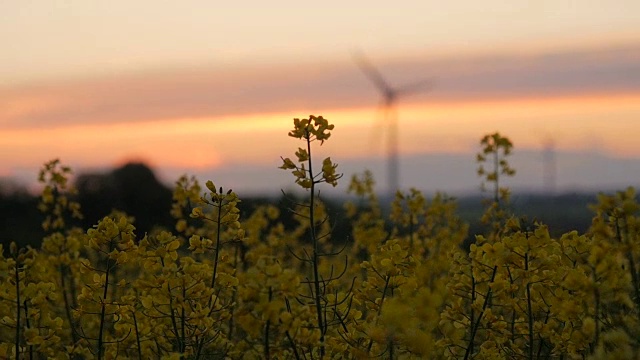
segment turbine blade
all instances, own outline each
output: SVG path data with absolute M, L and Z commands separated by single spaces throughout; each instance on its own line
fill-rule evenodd
M 405 95 L 410 94 L 427 91 L 432 90 L 434 82 L 433 79 L 426 79 L 420 81 L 414 82 L 395 89 L 396 95 Z
M 388 97 L 393 91 L 392 89 L 384 79 L 380 72 L 368 61 L 362 52 L 354 52 L 353 54 L 354 60 L 361 70 L 378 89 L 382 92 L 385 97 Z

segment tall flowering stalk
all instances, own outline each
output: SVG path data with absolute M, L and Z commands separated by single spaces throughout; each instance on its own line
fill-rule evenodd
M 508 164 L 507 157 L 511 154 L 513 147 L 513 143 L 507 138 L 497 133 L 486 135 L 481 139 L 480 144 L 482 149 L 476 156 L 476 160 L 479 165 L 476 173 L 482 178 L 481 187 L 482 191 L 487 191 L 488 184 L 493 184 L 491 191 L 492 196 L 491 200 L 485 201 L 486 209 L 484 214 L 480 220 L 485 224 L 490 225 L 490 233 L 495 233 L 504 223 L 508 216 L 506 208 L 510 198 L 510 192 L 509 188 L 501 185 L 501 181 L 504 176 L 511 177 L 515 175 L 515 170 Z M 496 234 L 490 234 L 490 239 L 495 235 Z
M 348 301 L 351 297 L 350 292 L 340 297 L 329 298 L 328 293 L 331 282 L 340 278 L 331 273 L 326 279 L 320 273 L 320 259 L 334 254 L 321 251 L 321 239 L 329 234 L 318 234 L 318 223 L 324 223 L 327 219 L 316 219 L 318 211 L 317 186 L 322 183 L 326 183 L 335 187 L 342 175 L 336 172 L 337 165 L 328 157 L 323 160 L 321 170 L 316 172 L 312 158 L 312 143 L 318 141 L 322 145 L 330 136 L 334 126 L 321 116 L 317 117 L 312 115 L 307 119 L 294 119 L 294 129 L 289 132 L 290 137 L 302 140 L 305 144 L 296 151 L 296 162 L 288 158 L 283 158 L 283 164 L 280 168 L 286 170 L 292 170 L 296 183 L 304 189 L 308 190 L 309 200 L 308 204 L 300 204 L 307 211 L 297 214 L 308 219 L 309 238 L 311 246 L 311 254 L 305 252 L 303 256 L 295 255 L 302 261 L 311 265 L 311 279 L 305 282 L 309 287 L 309 294 L 300 297 L 307 300 L 302 302 L 310 305 L 315 309 L 316 317 L 316 326 L 319 332 L 318 346 L 320 359 L 325 356 L 325 341 L 329 324 L 339 324 L 345 316 L 339 309 L 339 305 Z M 333 316 L 328 318 L 327 311 L 332 308 Z

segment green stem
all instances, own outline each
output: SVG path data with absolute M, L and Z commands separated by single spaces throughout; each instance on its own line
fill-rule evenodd
M 28 306 L 27 302 L 25 299 L 23 302 L 24 308 L 25 320 L 26 324 L 26 328 L 30 328 L 31 327 L 29 319 Z M 29 345 L 29 359 L 34 359 L 34 355 L 33 353 L 34 349 L 33 345 Z
M 220 198 L 217 205 L 218 209 L 217 216 L 217 221 L 216 242 L 214 262 L 214 267 L 211 281 L 210 288 L 214 288 L 217 272 L 220 247 L 221 239 L 221 223 L 223 204 L 224 199 Z
M 475 278 L 473 275 L 473 265 L 471 265 L 471 299 L 470 320 L 469 324 L 471 325 L 469 336 L 470 338 L 469 345 L 466 352 L 473 353 L 474 349 L 474 339 L 475 335 L 474 331 L 475 317 L 475 310 L 473 306 L 477 298 L 476 289 L 476 283 Z
M 595 349 L 595 348 L 599 342 L 600 334 L 600 306 L 601 308 L 600 299 L 600 295 L 598 287 L 594 287 L 595 307 L 595 314 L 594 318 L 595 324 L 595 338 L 590 347 L 592 353 Z M 595 273 L 594 276 L 594 283 L 595 281 Z
M 297 348 L 293 339 L 291 336 L 290 332 L 287 330 L 285 333 L 286 336 L 289 341 L 296 360 L 300 360 L 301 358 L 298 352 Z
M 132 316 L 136 338 L 137 349 L 138 357 L 141 360 L 142 360 L 141 346 L 140 335 L 135 311 L 132 311 Z
M 71 314 L 71 308 L 68 297 L 66 281 L 67 267 L 60 264 L 59 269 L 61 281 L 62 296 L 64 301 L 65 311 L 67 319 L 71 328 L 71 332 L 73 344 L 75 344 L 78 340 L 76 332 L 74 330 L 75 326 L 75 322 Z
M 112 267 L 112 263 L 111 259 L 107 256 L 107 261 L 105 277 L 105 282 L 104 286 L 102 299 L 101 304 L 101 308 L 99 328 L 98 343 L 98 359 L 101 360 L 104 354 L 104 339 L 103 341 L 104 333 L 105 322 L 106 312 L 106 305 L 108 294 L 109 282 L 109 278 Z M 113 238 L 109 242 L 109 254 L 113 250 L 114 242 Z
M 219 255 L 221 244 L 221 231 L 222 227 L 221 223 L 224 197 L 219 197 L 215 206 L 218 208 L 217 214 L 216 229 L 216 240 L 213 269 L 210 285 L 213 294 L 217 272 L 219 260 Z M 206 339 L 204 335 L 197 345 L 197 349 L 195 358 L 198 359 L 200 358 Z M 209 314 L 210 316 L 213 312 L 214 308 L 212 307 L 213 303 L 213 295 L 208 300 Z M 220 193 L 222 196 L 222 188 L 220 188 Z
M 511 316 L 510 330 L 511 334 L 511 341 L 515 343 L 515 330 L 516 314 L 516 310 L 517 309 L 513 308 Z M 509 266 L 505 266 L 508 272 L 509 277 L 510 285 L 513 286 L 515 282 L 511 273 Z M 515 294 L 513 292 L 511 295 L 512 300 L 516 299 L 515 298 Z
M 15 260 L 15 272 L 16 294 L 16 303 L 17 307 L 16 324 L 15 347 L 15 358 L 19 360 L 20 348 L 20 334 L 21 326 L 20 322 L 21 316 L 20 311 L 21 313 L 20 289 L 19 263 L 18 255 L 16 253 Z
M 325 354 L 324 339 L 325 341 L 325 330 L 322 315 L 322 311 L 320 289 L 320 280 L 318 268 L 319 256 L 318 243 L 315 228 L 314 208 L 315 206 L 315 181 L 313 175 L 313 170 L 311 158 L 311 143 L 310 136 L 308 132 L 306 137 L 307 145 L 309 175 L 311 180 L 310 195 L 309 214 L 310 230 L 313 249 L 313 256 L 312 260 L 314 285 L 315 291 L 314 298 L 317 317 L 317 323 L 320 333 L 320 358 L 322 359 Z
M 530 291 L 531 283 L 527 281 L 526 288 L 527 303 L 528 321 L 529 345 L 528 347 L 529 359 L 533 359 L 534 347 L 533 320 L 532 306 L 531 295 L 531 289 Z M 525 271 L 529 271 L 529 256 L 528 251 L 525 255 Z
M 380 304 L 378 308 L 377 315 L 379 317 L 381 313 L 382 307 L 386 297 L 386 292 L 388 289 L 391 276 L 387 275 L 386 279 L 385 280 L 385 284 L 382 293 Z M 370 339 L 367 350 L 369 352 L 371 351 L 373 343 L 373 339 Z M 376 320 L 376 325 L 377 323 L 377 318 Z
M 182 281 L 182 291 L 181 314 L 181 335 L 182 341 L 181 358 L 184 358 L 184 353 L 186 350 L 186 317 L 185 304 L 187 303 L 186 294 L 185 280 L 183 276 Z
M 267 319 L 267 321 L 265 325 L 264 338 L 264 351 L 265 359 L 270 359 L 270 348 L 269 343 L 270 327 L 271 323 L 270 319 Z M 272 294 L 272 289 L 273 288 L 269 287 L 268 292 L 268 301 L 271 302 L 273 293 Z
M 178 327 L 175 314 L 176 312 L 173 305 L 173 297 L 171 293 L 172 290 L 170 285 L 168 285 L 169 299 L 169 304 L 170 316 L 174 334 L 175 334 L 177 345 L 177 350 L 183 353 L 183 346 L 182 341 Z M 175 350 L 175 345 L 174 348 Z
M 473 350 L 473 346 L 478 329 L 483 316 L 486 309 L 490 301 L 492 294 L 492 289 L 490 286 L 484 300 L 482 309 L 472 329 L 471 335 L 469 341 L 469 345 L 466 350 L 464 358 L 465 360 L 469 359 L 471 355 Z M 497 271 L 498 266 L 495 266 L 493 270 L 492 276 L 490 282 L 494 281 Z
M 230 316 L 228 325 L 229 327 L 228 339 L 232 339 L 234 330 L 234 314 L 236 310 L 237 294 L 237 287 L 234 287 L 232 291 L 232 298 L 231 302 L 232 306 L 230 310 Z M 239 245 L 236 244 L 235 248 L 233 268 L 237 274 L 239 251 Z

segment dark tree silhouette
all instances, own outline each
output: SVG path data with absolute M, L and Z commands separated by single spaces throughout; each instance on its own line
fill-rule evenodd
M 78 199 L 85 217 L 84 226 L 89 227 L 96 223 L 101 218 L 107 215 L 113 210 L 120 210 L 135 218 L 136 233 L 141 238 L 156 226 L 161 226 L 169 229 L 173 228 L 173 221 L 170 216 L 172 194 L 171 190 L 159 182 L 152 170 L 143 163 L 129 163 L 106 174 L 84 174 L 79 176 L 76 181 L 76 186 L 79 192 Z
M 39 247 L 42 238 L 45 234 L 41 226 L 44 217 L 37 207 L 39 199 L 30 195 L 24 188 L 12 188 L 13 192 L 0 191 L 0 243 L 5 251 L 9 248 L 9 245 L 13 240 L 21 246 L 28 246 Z

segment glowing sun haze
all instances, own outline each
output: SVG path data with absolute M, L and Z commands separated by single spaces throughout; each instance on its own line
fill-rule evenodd
M 433 81 L 430 91 L 398 98 L 400 155 L 407 157 L 431 154 L 473 155 L 482 134 L 498 131 L 512 139 L 518 149 L 539 151 L 551 141 L 558 152 L 596 152 L 616 158 L 635 159 L 640 157 L 640 1 L 586 1 L 577 3 L 550 1 L 463 1 L 450 4 L 421 1 L 324 1 L 322 5 L 291 1 L 227 3 L 204 1 L 161 3 L 143 0 L 102 2 L 0 2 L 0 40 L 6 50 L 0 60 L 0 176 L 35 177 L 39 165 L 55 156 L 78 169 L 104 168 L 139 159 L 160 170 L 170 182 L 182 171 L 209 174 L 216 169 L 262 167 L 273 169 L 281 155 L 289 156 L 299 144 L 286 136 L 293 118 L 322 114 L 337 126 L 326 152 L 336 159 L 383 159 L 385 137 L 379 106 L 381 95 L 353 61 L 353 51 L 361 51 L 393 87 L 425 79 Z M 255 184 L 245 178 L 241 182 L 249 188 Z M 616 181 L 632 183 L 621 175 Z M 249 171 L 243 176 L 260 178 Z

